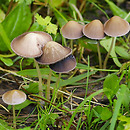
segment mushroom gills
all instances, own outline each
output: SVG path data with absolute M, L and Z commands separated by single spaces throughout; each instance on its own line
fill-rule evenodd
M 69 56 L 60 61 L 53 64 L 50 64 L 49 67 L 54 71 L 60 73 L 66 73 L 72 70 L 76 67 L 76 60 L 74 56 L 73 55 L 69 55 Z

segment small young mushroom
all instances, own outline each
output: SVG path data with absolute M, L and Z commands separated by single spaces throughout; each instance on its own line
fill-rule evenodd
M 36 58 L 35 58 L 38 63 L 41 64 L 52 64 L 57 62 L 65 58 L 71 54 L 72 52 L 72 50 L 70 48 L 64 47 L 58 43 L 53 41 L 51 41 L 47 43 L 43 48 L 43 53 L 40 57 Z
M 66 23 L 61 29 L 61 30 L 63 37 L 67 38 L 68 39 L 77 39 L 82 37 L 83 35 L 82 31 L 83 27 L 84 26 L 80 24 L 75 21 L 70 21 Z
M 70 41 L 71 49 L 73 49 L 73 39 L 78 39 L 82 37 L 83 35 L 82 31 L 83 27 L 84 26 L 75 21 L 70 21 L 66 23 L 61 29 L 62 34 L 64 38 L 71 39 Z
M 42 55 L 42 52 L 41 48 L 48 42 L 52 40 L 52 37 L 48 34 L 44 32 L 40 31 L 35 31 L 33 32 L 28 32 L 24 33 L 21 35 L 13 39 L 11 43 L 11 47 L 14 52 L 18 55 L 23 57 L 32 58 L 38 57 Z
M 72 70 L 76 67 L 76 60 L 74 56 L 73 55 L 69 55 L 69 56 L 60 61 L 57 62 L 53 64 L 50 64 L 49 67 L 54 71 L 60 73 L 66 73 Z
M 2 97 L 3 102 L 4 102 L 9 105 L 12 105 L 13 107 L 13 125 L 16 130 L 16 124 L 15 109 L 15 105 L 23 103 L 26 99 L 27 98 L 25 93 L 19 90 L 12 90 L 10 91 L 9 91 L 3 94 Z
M 110 48 L 106 57 L 104 61 L 104 63 L 103 68 L 106 69 L 106 65 L 110 54 L 113 47 L 113 45 L 116 39 L 116 37 L 122 36 L 128 33 L 130 29 L 129 23 L 125 20 L 121 18 L 118 16 L 113 16 L 113 17 L 105 22 L 104 26 L 104 30 L 105 34 L 112 37 L 112 42 Z
M 105 38 L 104 37 L 104 27 L 100 20 L 96 20 L 98 19 L 94 20 L 87 24 L 83 27 L 83 34 L 87 37 L 91 39 L 96 39 L 97 40 Z M 101 57 L 100 48 L 99 41 L 97 44 L 98 55 L 99 61 L 99 68 L 102 69 L 102 61 Z

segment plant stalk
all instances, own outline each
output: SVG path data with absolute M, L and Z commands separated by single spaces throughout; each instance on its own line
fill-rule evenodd
M 98 55 L 99 63 L 99 68 L 102 69 L 102 61 L 100 49 L 99 43 L 98 41 L 97 46 Z
M 16 128 L 16 122 L 15 109 L 15 105 L 12 105 L 13 109 L 13 126 L 15 130 Z
M 115 42 L 116 37 L 112 37 L 112 42 L 110 48 L 104 61 L 103 68 L 104 69 L 106 69 L 107 62 L 110 54 L 112 50 L 114 42 Z
M 43 92 L 42 87 L 42 78 L 39 66 L 36 60 L 34 58 L 34 62 L 36 66 L 37 74 L 38 72 L 39 84 L 39 96 L 43 97 L 43 93 L 42 90 Z

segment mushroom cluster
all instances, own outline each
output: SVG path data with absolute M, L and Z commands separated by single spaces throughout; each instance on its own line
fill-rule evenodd
M 71 56 L 71 58 L 69 58 L 69 55 L 71 55 L 72 51 L 70 48 L 64 47 L 58 43 L 53 41 L 52 42 L 52 37 L 47 33 L 40 31 L 36 31 L 32 32 L 27 32 L 17 37 L 12 41 L 11 46 L 12 49 L 17 55 L 28 58 L 35 58 L 36 60 L 39 64 L 50 65 L 50 68 L 56 72 L 61 73 L 69 72 L 70 71 L 75 68 L 76 64 L 76 60 L 75 60 L 74 56 Z M 60 69 L 57 68 L 61 67 L 60 68 Z M 67 61 L 66 59 L 67 57 Z
M 100 20 L 94 20 L 84 26 L 74 21 L 70 21 L 64 25 L 61 29 L 61 30 L 63 37 L 67 38 L 68 39 L 76 39 L 80 38 L 84 35 L 89 38 L 92 39 L 99 40 L 104 38 L 105 36 L 105 34 L 112 37 L 112 41 L 111 46 L 107 55 L 104 61 L 104 65 L 102 66 L 101 56 L 99 48 L 99 41 L 97 45 L 99 60 L 99 67 L 102 68 L 103 66 L 104 70 L 106 68 L 106 64 L 111 51 L 113 45 L 114 37 L 117 37 L 122 36 L 128 33 L 130 29 L 129 23 L 124 19 L 123 19 L 118 16 L 113 16 L 113 17 L 106 21 L 104 25 L 102 24 Z

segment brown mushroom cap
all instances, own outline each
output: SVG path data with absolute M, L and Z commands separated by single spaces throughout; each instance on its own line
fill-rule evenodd
M 69 55 L 69 56 L 62 60 L 58 62 L 57 62 L 54 64 L 49 65 L 50 68 L 54 71 L 60 73 L 66 73 L 72 70 L 76 67 L 76 60 L 74 56 L 73 55 Z
M 104 32 L 109 36 L 115 37 L 122 36 L 128 33 L 130 29 L 129 23 L 125 20 L 121 18 L 118 16 L 113 16 L 113 17 L 105 22 L 104 27 Z
M 23 103 L 26 99 L 27 98 L 25 93 L 19 90 L 12 90 L 10 91 L 9 91 L 5 93 L 2 95 L 2 99 L 6 104 L 11 105 L 15 105 Z
M 82 31 L 83 27 L 84 26 L 80 24 L 75 21 L 70 21 L 66 23 L 61 29 L 61 30 L 63 37 L 67 38 L 68 39 L 77 39 L 82 37 L 83 35 Z
M 53 41 L 51 41 L 47 43 L 43 48 L 43 53 L 40 57 L 36 58 L 37 62 L 41 64 L 52 64 L 57 62 L 63 59 L 72 53 L 72 50 L 70 48 L 64 47 L 58 43 Z
M 48 34 L 44 32 L 40 31 L 36 31 L 32 32 L 28 32 L 24 33 L 21 35 L 13 39 L 12 44 L 11 42 L 11 47 L 14 52 L 18 55 L 24 57 L 32 58 L 41 56 L 42 54 L 42 50 L 41 48 L 48 42 L 52 40 L 52 37 Z
M 83 29 L 83 34 L 87 37 L 91 39 L 103 39 L 104 37 L 104 27 L 100 20 L 94 20 L 84 26 Z

